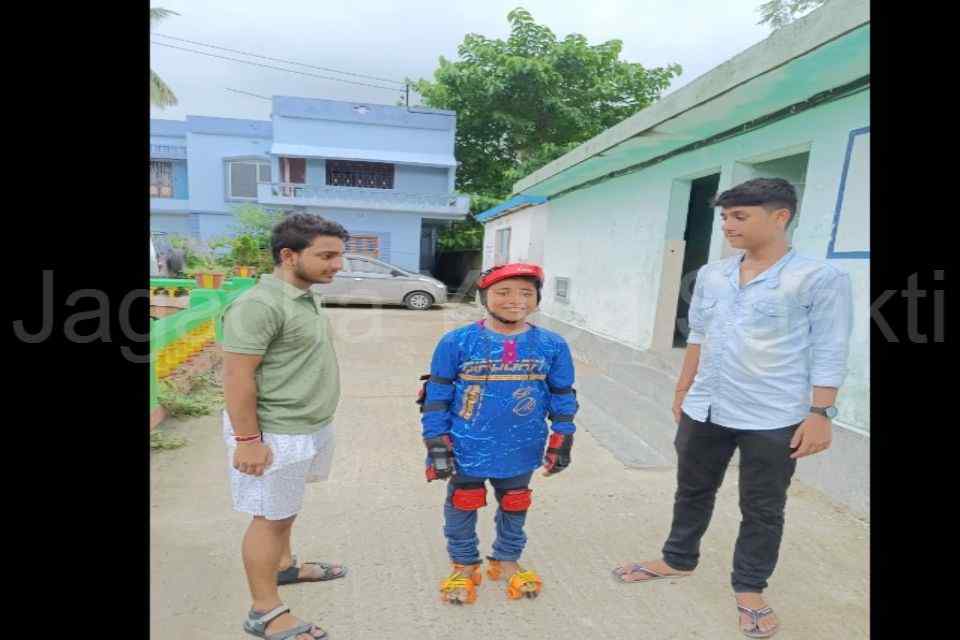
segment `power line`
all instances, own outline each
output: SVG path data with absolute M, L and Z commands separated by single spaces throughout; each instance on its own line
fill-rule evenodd
M 407 84 L 404 82 L 368 75 L 350 72 L 289 60 L 270 57 L 244 51 L 181 38 L 155 33 L 153 35 L 168 39 L 187 43 L 230 52 L 277 62 L 307 67 L 357 77 L 394 83 L 402 85 Z
M 268 101 L 272 101 L 271 97 L 232 88 L 228 87 L 224 87 L 225 90 L 249 96 Z M 362 100 L 357 99 L 356 102 L 362 102 Z
M 215 58 L 233 61 L 255 66 L 288 72 L 300 75 L 362 86 L 384 89 L 390 91 L 403 93 L 404 89 L 360 82 L 322 75 L 259 63 L 201 51 L 197 50 L 163 43 L 151 40 L 151 43 L 160 46 L 190 52 Z
M 253 93 L 235 89 L 229 87 L 225 87 L 226 90 L 233 92 L 250 96 L 258 98 L 269 101 L 272 101 L 272 98 L 258 94 Z

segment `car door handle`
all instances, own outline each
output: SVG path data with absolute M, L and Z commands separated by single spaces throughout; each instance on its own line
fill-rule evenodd
M 361 281 L 365 278 L 355 277 L 354 276 L 353 280 L 357 281 Z

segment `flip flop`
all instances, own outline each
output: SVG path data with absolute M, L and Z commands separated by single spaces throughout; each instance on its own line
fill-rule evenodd
M 317 565 L 323 570 L 319 577 L 307 578 L 300 577 L 300 568 L 297 562 L 297 557 L 293 555 L 291 567 L 277 573 L 277 581 L 278 585 L 282 585 L 306 582 L 314 582 L 331 580 L 344 577 L 347 573 L 347 568 L 341 564 L 339 573 L 336 572 L 336 565 L 332 565 L 324 562 L 305 562 L 306 565 Z
M 645 567 L 640 564 L 631 564 L 615 568 L 612 572 L 614 576 L 619 582 L 628 583 L 647 582 L 660 579 L 679 578 L 687 577 L 692 574 L 661 574 Z M 625 580 L 624 576 L 636 573 L 639 572 L 643 573 L 650 577 L 639 580 Z
M 779 623 L 766 631 L 762 630 L 759 624 L 760 619 L 772 614 L 773 610 L 769 606 L 759 609 L 754 609 L 737 604 L 738 612 L 742 612 L 750 615 L 753 623 L 749 629 L 744 628 L 738 615 L 738 625 L 742 633 L 747 637 L 760 639 L 765 638 L 769 638 L 779 631 Z

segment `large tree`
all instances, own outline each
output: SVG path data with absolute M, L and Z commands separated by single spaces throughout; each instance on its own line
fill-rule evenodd
M 152 105 L 162 108 L 176 105 L 178 101 L 172 89 L 151 69 L 150 72 L 150 100 Z M 179 15 L 177 12 L 159 7 L 152 7 L 150 10 L 150 23 L 151 29 L 163 19 L 172 15 Z
M 451 61 L 441 57 L 432 81 L 422 79 L 413 84 L 426 106 L 457 111 L 456 154 L 462 164 L 458 170 L 457 185 L 461 192 L 502 198 L 510 193 L 514 181 L 654 102 L 682 70 L 678 64 L 652 68 L 620 60 L 622 41 L 612 40 L 591 46 L 581 34 L 570 34 L 560 41 L 548 27 L 536 23 L 529 12 L 519 7 L 508 14 L 511 32 L 507 39 L 489 39 L 477 34 L 467 34 L 458 49 L 458 60 Z

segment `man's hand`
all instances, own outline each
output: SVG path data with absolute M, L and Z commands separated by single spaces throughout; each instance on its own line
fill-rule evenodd
M 805 419 L 795 432 L 790 444 L 790 449 L 796 449 L 789 457 L 793 459 L 797 459 L 824 451 L 829 448 L 832 440 L 832 425 L 830 420 L 824 416 L 813 414 Z
M 251 443 L 238 443 L 235 451 L 233 464 L 234 468 L 242 473 L 255 476 L 260 476 L 264 473 L 265 469 L 271 465 L 273 460 L 272 452 L 269 446 L 261 442 L 253 442 Z
M 676 422 L 679 424 L 682 414 L 682 403 L 690 387 L 682 389 L 678 388 L 675 392 L 675 396 L 672 408 L 672 411 Z

